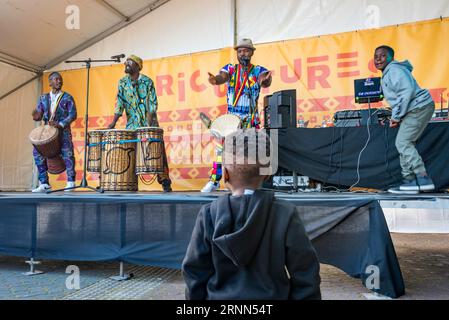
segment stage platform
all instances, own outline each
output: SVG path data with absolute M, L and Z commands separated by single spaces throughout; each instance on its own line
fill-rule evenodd
M 0 254 L 46 260 L 103 261 L 119 261 L 142 265 L 147 265 L 179 269 L 190 239 L 197 214 L 201 206 L 210 202 L 226 191 L 207 194 L 196 192 L 153 193 L 149 192 L 125 193 L 64 192 L 51 194 L 13 193 L 0 192 Z M 374 291 L 392 297 L 404 295 L 404 283 L 381 204 L 387 209 L 396 206 L 400 209 L 408 208 L 415 204 L 430 208 L 437 203 L 449 204 L 449 196 L 445 194 L 426 194 L 410 196 L 370 193 L 299 192 L 290 194 L 276 193 L 277 197 L 295 204 L 319 257 L 320 262 L 336 266 L 350 275 L 361 279 L 363 284 Z M 378 288 L 370 284 L 373 274 L 379 277 Z

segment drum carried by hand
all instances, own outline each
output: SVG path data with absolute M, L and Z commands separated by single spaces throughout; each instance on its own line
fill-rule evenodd
M 59 135 L 59 131 L 56 127 L 48 125 L 44 125 L 33 129 L 29 135 L 29 139 L 38 152 L 44 157 L 45 157 L 47 162 L 48 172 L 52 174 L 57 174 L 61 173 L 66 170 L 65 164 L 60 154 L 61 152 L 61 143 Z
M 220 116 L 213 121 L 210 126 L 210 131 L 212 135 L 219 138 L 223 138 L 232 133 L 242 128 L 242 123 L 241 118 L 237 116 L 232 114 L 226 114 Z

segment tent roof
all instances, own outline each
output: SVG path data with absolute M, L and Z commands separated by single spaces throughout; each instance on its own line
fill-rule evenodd
M 46 0 L 0 0 L 0 41 L 1 45 L 0 54 L 0 61 L 31 71 L 40 71 L 47 69 L 118 30 L 169 1 L 169 0 L 69 0 L 64 1 Z M 79 8 L 80 16 L 80 30 L 69 30 L 66 26 L 66 21 L 70 14 L 65 11 L 69 5 L 75 5 Z

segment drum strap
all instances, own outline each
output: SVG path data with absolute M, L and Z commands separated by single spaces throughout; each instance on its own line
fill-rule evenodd
M 58 98 L 56 102 L 56 107 L 53 113 L 51 113 L 51 100 L 50 98 L 50 103 L 49 107 L 50 107 L 49 111 L 51 114 L 50 120 L 48 121 L 53 121 L 54 119 L 59 106 L 59 104 L 61 100 L 65 93 L 66 92 L 61 92 L 61 93 Z
M 241 77 L 242 69 L 243 69 L 241 65 L 240 64 L 236 66 L 237 71 L 236 75 L 235 88 L 234 94 L 235 94 L 234 98 L 233 107 L 235 107 L 239 100 L 243 92 L 245 86 L 248 81 L 249 75 L 251 72 L 254 66 L 250 64 L 249 68 L 248 69 L 244 74 L 244 78 L 242 82 L 240 81 Z

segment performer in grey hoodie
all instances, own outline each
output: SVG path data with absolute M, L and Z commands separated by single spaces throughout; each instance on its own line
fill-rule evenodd
M 390 127 L 399 127 L 395 144 L 400 156 L 400 163 L 402 170 L 403 181 L 401 185 L 387 190 L 392 193 L 417 193 L 421 191 L 431 191 L 435 189 L 434 183 L 427 173 L 424 163 L 415 146 L 416 142 L 422 134 L 434 112 L 435 106 L 434 102 L 428 90 L 420 88 L 412 74 L 413 68 L 409 61 L 399 62 L 394 59 L 394 50 L 390 47 L 384 45 L 376 48 L 374 55 L 374 62 L 377 69 L 383 71 L 382 80 L 382 87 L 383 93 L 392 110 L 392 115 L 390 123 Z
M 225 195 L 206 205 L 200 210 L 182 267 L 186 286 L 186 299 L 226 300 L 233 299 L 321 299 L 320 289 L 319 262 L 295 206 L 289 202 L 276 199 L 273 192 L 258 190 L 266 177 L 260 174 L 258 162 L 249 160 L 248 150 L 255 150 L 251 145 L 255 140 L 253 136 L 256 129 L 250 129 L 251 133 L 245 132 L 238 134 L 248 136 L 248 142 L 244 147 L 245 162 L 237 160 L 233 165 L 229 160 L 229 154 L 236 156 L 236 150 L 229 152 L 227 142 L 225 146 L 224 169 L 223 175 L 226 186 L 231 190 L 232 195 Z M 260 134 L 257 140 L 266 139 L 266 135 Z

